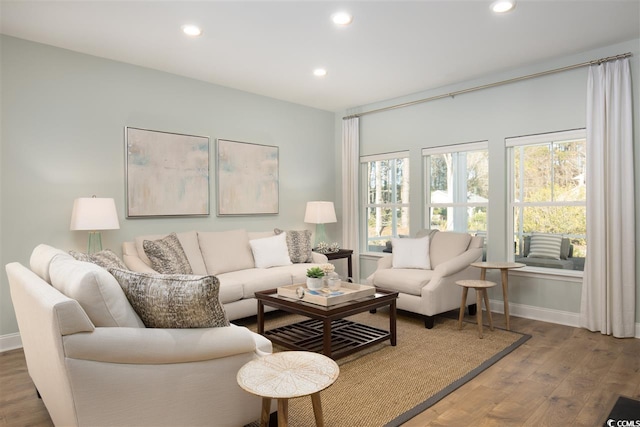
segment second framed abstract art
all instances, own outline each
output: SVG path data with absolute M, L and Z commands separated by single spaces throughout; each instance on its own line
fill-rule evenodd
M 220 139 L 217 139 L 217 212 L 218 216 L 235 215 L 266 215 L 279 213 L 279 156 L 278 147 Z

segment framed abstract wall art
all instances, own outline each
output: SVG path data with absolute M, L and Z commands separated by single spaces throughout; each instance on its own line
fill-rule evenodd
M 209 187 L 209 137 L 173 133 L 129 127 L 125 127 L 125 145 L 126 159 L 125 166 L 127 218 L 178 216 L 206 216 L 210 214 Z
M 279 204 L 279 152 L 277 146 L 272 146 L 218 139 L 217 144 L 217 212 L 218 216 L 233 215 L 261 215 L 278 214 Z

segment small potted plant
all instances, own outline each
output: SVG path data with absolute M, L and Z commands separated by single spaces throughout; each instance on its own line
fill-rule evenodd
M 318 290 L 322 288 L 322 278 L 324 275 L 324 271 L 319 267 L 314 267 L 307 269 L 306 275 L 307 277 L 307 288 L 311 290 Z

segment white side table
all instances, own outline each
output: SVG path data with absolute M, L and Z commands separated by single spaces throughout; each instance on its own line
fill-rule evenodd
M 339 376 L 339 366 L 331 359 L 318 353 L 299 351 L 285 351 L 264 356 L 247 363 L 238 371 L 237 380 L 239 386 L 249 393 L 262 397 L 261 427 L 268 426 L 270 413 L 271 399 L 278 399 L 278 427 L 288 426 L 288 399 L 307 395 L 311 396 L 316 424 L 320 427 L 324 426 L 320 396 L 320 392 L 334 383 Z

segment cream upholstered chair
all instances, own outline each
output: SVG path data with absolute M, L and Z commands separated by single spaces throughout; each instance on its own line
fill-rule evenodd
M 367 278 L 367 282 L 377 287 L 400 292 L 396 307 L 425 316 L 425 327 L 431 329 L 434 325 L 434 316 L 438 314 L 459 308 L 461 301 L 461 289 L 454 282 L 466 279 L 479 279 L 479 269 L 469 266 L 473 262 L 482 260 L 483 238 L 465 233 L 449 232 L 440 232 L 436 230 L 423 230 L 417 234 L 416 238 L 428 237 L 428 251 L 429 262 L 424 265 L 410 268 L 394 267 L 394 256 L 398 256 L 398 252 L 383 256 L 378 262 L 376 271 Z M 471 293 L 466 300 L 472 314 L 475 309 L 475 296 Z
M 109 287 L 106 270 L 88 263 L 66 259 L 68 255 L 61 251 L 41 244 L 35 249 L 31 259 L 31 270 L 18 263 L 11 263 L 6 266 L 13 301 L 29 373 L 55 425 L 60 426 L 187 426 L 242 426 L 260 418 L 261 400 L 240 389 L 236 381 L 236 373 L 245 363 L 271 351 L 271 342 L 243 327 L 234 326 L 192 329 L 161 329 L 145 328 L 122 294 Z M 80 291 L 91 290 L 73 299 L 52 286 L 52 265 L 58 261 L 56 275 L 63 275 L 70 292 L 74 281 Z

